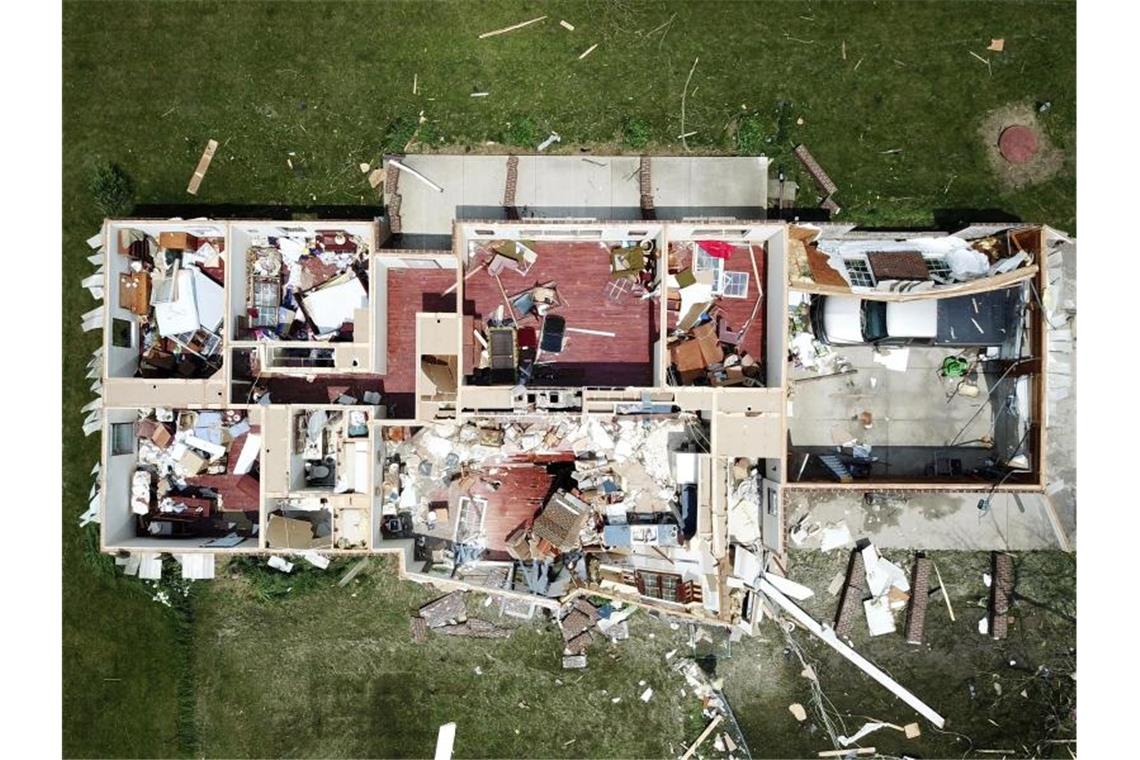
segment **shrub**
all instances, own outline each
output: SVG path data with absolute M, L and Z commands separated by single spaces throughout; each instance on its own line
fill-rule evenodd
M 103 216 L 110 217 L 126 215 L 132 205 L 133 186 L 129 177 L 117 164 L 100 164 L 94 170 L 89 185 L 89 189 L 96 205 Z
M 651 134 L 651 130 L 648 124 L 642 119 L 638 117 L 627 117 L 624 122 L 622 128 L 622 139 L 625 145 L 631 148 L 639 150 L 645 148 L 650 140 Z
M 758 115 L 750 114 L 741 119 L 738 128 L 736 137 L 737 149 L 737 154 L 755 156 L 764 152 L 764 131 Z
M 523 146 L 534 149 L 545 136 L 540 136 L 538 127 L 533 119 L 528 116 L 513 118 L 507 123 L 502 142 L 509 145 Z

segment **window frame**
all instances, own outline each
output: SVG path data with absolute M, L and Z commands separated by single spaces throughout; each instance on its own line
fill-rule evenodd
M 876 284 L 875 278 L 870 266 L 869 260 L 865 257 L 858 256 L 842 257 L 848 277 L 848 280 L 851 287 L 861 287 L 874 288 Z M 857 278 L 861 280 L 865 278 L 866 282 L 856 282 Z
M 110 452 L 111 456 L 131 455 L 136 453 L 137 447 L 136 423 L 132 422 L 112 422 L 110 425 L 109 437 L 110 441 Z M 120 438 L 120 433 L 125 427 L 129 431 L 126 441 L 129 445 L 124 451 L 121 446 L 124 442 Z

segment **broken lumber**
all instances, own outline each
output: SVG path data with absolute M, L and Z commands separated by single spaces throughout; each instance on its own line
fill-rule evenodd
M 788 613 L 791 617 L 858 667 L 865 673 L 886 688 L 938 728 L 942 728 L 946 722 L 944 718 L 876 666 L 838 638 L 834 630 L 823 626 L 762 577 L 759 581 L 759 590 L 771 601 Z
M 539 22 L 548 17 L 544 15 L 539 17 L 496 30 L 480 34 L 477 38 L 483 39 L 511 32 Z
M 920 554 L 915 558 L 911 584 L 912 590 L 908 606 L 905 631 L 908 644 L 922 645 L 923 641 L 925 617 L 929 601 L 929 581 L 931 560 Z
M 857 756 L 865 756 L 874 755 L 877 750 L 873 747 L 862 747 L 858 748 L 854 748 L 834 750 L 820 751 L 817 756 L 820 758 L 841 758 Z
M 598 46 L 598 43 L 595 43 L 588 48 L 582 53 L 578 56 L 578 60 L 582 60 L 595 50 Z
M 688 749 L 682 757 L 682 760 L 689 760 L 695 752 L 708 738 L 724 719 L 723 715 L 718 713 L 710 722 L 703 732 L 699 735 L 697 739 Z
M 989 630 L 993 639 L 998 640 L 1005 639 L 1008 631 L 1010 603 L 1012 596 L 1014 578 L 1012 557 L 1008 554 L 995 552 L 992 556 L 992 579 L 990 591 Z
M 200 158 L 187 188 L 187 192 L 192 195 L 196 195 L 206 172 L 218 147 L 218 143 L 215 139 L 210 139 Z
M 935 572 L 937 580 L 951 620 L 951 622 L 956 622 L 956 620 L 946 587 L 936 564 L 931 559 L 931 564 Z
M 808 172 L 823 191 L 825 196 L 829 197 L 836 193 L 839 188 L 818 163 L 808 150 L 805 145 L 801 144 L 794 149 L 795 155 L 805 167 Z
M 853 550 L 850 555 L 849 563 L 846 578 L 841 596 L 834 629 L 837 636 L 848 637 L 853 626 L 855 616 L 862 607 L 862 600 L 866 587 L 866 578 L 864 565 L 860 558 L 860 550 Z

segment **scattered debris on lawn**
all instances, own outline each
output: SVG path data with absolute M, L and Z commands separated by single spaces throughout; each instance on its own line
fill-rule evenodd
M 771 601 L 818 638 L 826 643 L 876 681 L 905 702 L 937 727 L 942 728 L 945 724 L 944 718 L 847 644 L 838 638 L 835 631 L 822 625 L 799 607 L 762 576 L 759 581 L 758 589 Z
M 218 142 L 210 138 L 202 154 L 189 183 L 187 188 L 187 192 L 192 195 L 196 195 L 207 170 L 218 147 Z
M 537 146 L 537 152 L 543 152 L 553 144 L 561 141 L 561 136 L 555 132 L 551 132 L 549 136 Z
M 480 34 L 477 38 L 483 39 L 511 32 L 545 20 L 548 16 L 545 15 L 503 28 Z
M 578 60 L 582 60 L 595 50 L 598 46 L 598 43 L 595 43 L 588 48 L 582 53 L 578 56 Z
M 797 721 L 802 722 L 806 721 L 807 715 L 805 708 L 799 703 L 791 703 L 788 708 Z
M 689 760 L 700 746 L 703 744 L 724 719 L 723 715 L 717 714 L 710 722 L 692 745 L 687 750 L 682 757 L 682 760 Z
M 838 187 L 816 160 L 804 144 L 799 144 L 794 149 L 794 154 L 804 166 L 806 170 L 822 191 L 824 198 L 821 207 L 827 204 L 839 209 L 833 198 L 834 194 L 838 191 Z
M 457 723 L 451 722 L 440 726 L 437 739 L 437 743 L 434 756 L 434 760 L 450 760 L 453 753 Z
M 560 20 L 560 26 L 570 31 L 574 31 L 575 26 L 564 20 Z
M 454 636 L 462 636 L 474 638 L 510 638 L 511 630 L 480 619 L 471 618 L 462 623 L 442 626 L 434 629 L 436 633 Z
M 466 601 L 463 591 L 455 591 L 426 604 L 420 608 L 419 614 L 426 622 L 428 628 L 439 628 L 444 626 L 458 624 L 467 620 Z
M 338 582 L 338 587 L 346 587 L 369 563 L 370 558 L 364 557 L 346 572 Z
M 270 557 L 267 563 L 269 567 L 273 568 L 287 574 L 293 572 L 294 564 L 280 556 L 275 555 Z
M 993 52 L 1003 52 L 1004 48 L 1004 38 L 992 38 L 990 45 L 986 49 Z
M 421 617 L 415 616 L 410 619 L 410 626 L 411 636 L 414 643 L 419 644 L 425 643 L 427 639 L 427 622 Z

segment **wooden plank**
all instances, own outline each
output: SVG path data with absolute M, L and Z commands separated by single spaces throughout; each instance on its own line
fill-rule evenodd
M 937 727 L 942 728 L 945 724 L 944 718 L 884 672 L 837 637 L 835 631 L 823 626 L 800 608 L 765 579 L 761 577 L 759 581 L 759 590 L 794 619 L 881 685 L 885 687 Z
M 544 15 L 539 17 L 496 30 L 480 34 L 477 38 L 483 39 L 511 32 L 539 22 L 548 17 Z
M 200 159 L 189 183 L 187 189 L 188 194 L 196 195 L 206 172 L 219 145 L 216 140 L 210 139 Z
M 695 752 L 708 738 L 724 719 L 723 715 L 718 713 L 710 722 L 694 743 L 692 744 L 682 757 L 682 760 L 689 760 Z

